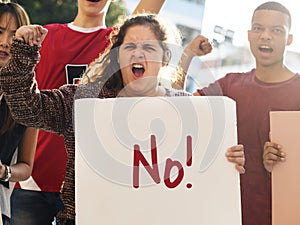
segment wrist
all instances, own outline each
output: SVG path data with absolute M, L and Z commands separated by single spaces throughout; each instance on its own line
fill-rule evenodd
M 180 64 L 184 71 L 187 72 L 188 69 L 191 62 L 195 55 L 193 52 L 187 49 L 185 49 L 182 54 L 180 60 Z
M 193 50 L 192 46 L 191 48 L 188 46 L 184 49 L 183 54 L 184 56 L 188 58 L 192 58 L 198 55 L 197 54 L 197 53 L 193 51 Z
M 5 167 L 4 176 L 1 177 L 0 180 L 6 182 L 8 182 L 11 177 L 11 170 L 9 166 L 5 165 L 2 165 Z

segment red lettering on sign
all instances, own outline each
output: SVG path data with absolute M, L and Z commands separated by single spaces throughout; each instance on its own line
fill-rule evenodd
M 157 148 L 156 143 L 156 139 L 154 135 L 151 135 L 151 165 L 144 156 L 140 149 L 140 145 L 134 145 L 133 166 L 133 188 L 139 188 L 140 184 L 140 165 L 142 164 L 153 180 L 157 184 L 159 184 L 161 180 L 160 178 L 158 164 Z M 179 161 L 170 159 L 172 158 L 167 158 L 166 161 L 164 173 L 164 181 L 165 185 L 169 188 L 175 188 L 180 184 L 183 179 L 184 175 L 184 169 L 182 165 Z M 187 136 L 186 153 L 186 165 L 190 167 L 192 164 L 192 136 Z M 173 177 L 173 179 L 171 182 L 171 171 L 175 168 L 178 172 L 176 177 Z M 186 186 L 187 188 L 191 188 L 192 184 L 188 183 Z

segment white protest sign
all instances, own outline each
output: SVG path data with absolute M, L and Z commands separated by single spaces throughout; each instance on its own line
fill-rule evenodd
M 76 225 L 172 225 L 241 225 L 241 213 L 239 175 L 233 164 L 228 162 L 225 156 L 227 148 L 237 143 L 235 101 L 225 97 L 156 97 L 134 98 L 100 99 L 81 99 L 75 101 L 75 132 L 76 144 L 75 167 L 76 207 Z

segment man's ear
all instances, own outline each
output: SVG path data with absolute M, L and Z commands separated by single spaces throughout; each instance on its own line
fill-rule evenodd
M 293 35 L 291 34 L 289 34 L 287 41 L 287 45 L 288 45 L 292 44 L 293 40 Z
M 166 50 L 164 53 L 163 60 L 163 66 L 167 66 L 168 65 L 171 58 L 172 54 L 170 50 Z

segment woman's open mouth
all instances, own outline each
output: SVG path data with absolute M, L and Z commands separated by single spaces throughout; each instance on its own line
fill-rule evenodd
M 143 75 L 145 71 L 144 66 L 142 64 L 134 63 L 132 66 L 132 71 L 135 77 L 138 78 L 143 77 Z

